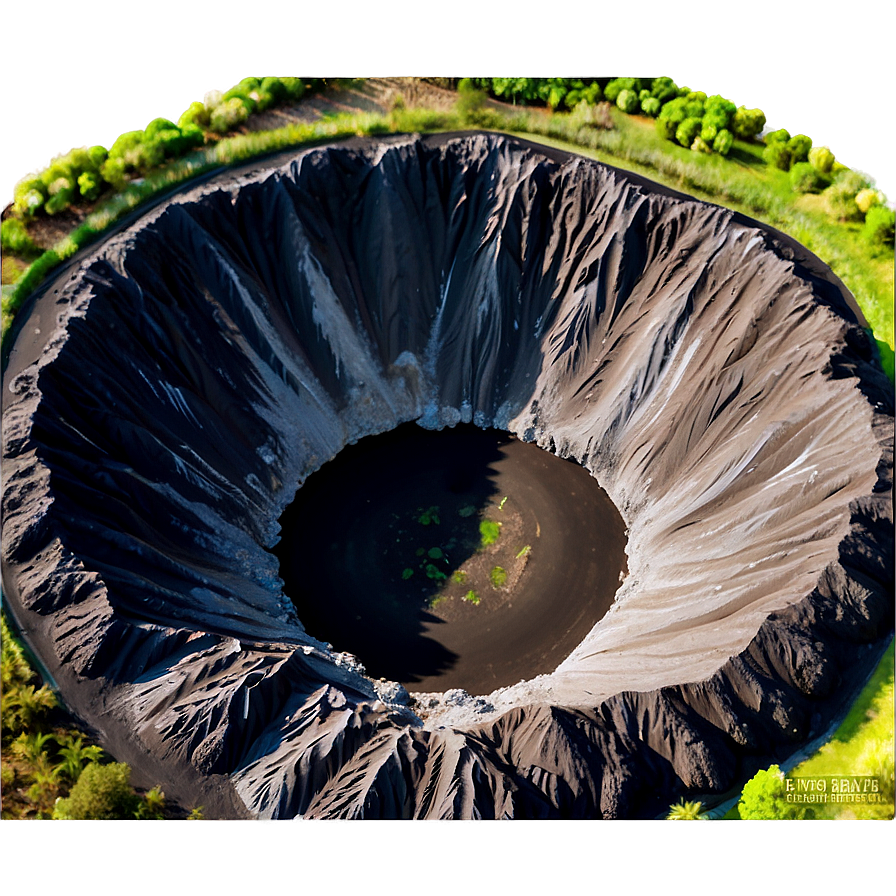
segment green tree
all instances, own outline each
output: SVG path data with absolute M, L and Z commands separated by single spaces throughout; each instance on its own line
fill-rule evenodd
M 676 141 L 683 147 L 690 148 L 699 134 L 702 127 L 701 119 L 696 117 L 691 117 L 685 119 L 677 128 L 675 134 Z
M 612 103 L 616 103 L 623 90 L 629 90 L 634 92 L 636 97 L 643 86 L 638 78 L 615 78 L 608 83 L 604 90 L 604 96 L 606 100 Z
M 832 184 L 823 192 L 828 212 L 839 220 L 854 221 L 861 221 L 863 217 L 861 212 L 855 201 L 857 194 L 868 185 L 866 179 L 859 173 L 847 168 L 841 171 L 836 175 Z
M 657 97 L 649 96 L 641 101 L 641 110 L 643 114 L 656 118 L 658 116 L 661 109 L 661 102 Z
M 810 148 L 808 155 L 808 162 L 821 173 L 824 174 L 831 172 L 835 159 L 834 155 L 828 147 L 824 146 Z
M 627 89 L 623 89 L 618 95 L 616 102 L 617 107 L 627 114 L 633 114 L 639 109 L 639 100 L 638 96 L 633 90 Z
M 735 112 L 732 118 L 731 129 L 735 137 L 744 140 L 750 140 L 760 134 L 766 123 L 766 115 L 759 109 L 751 109 L 741 106 Z
M 795 820 L 810 817 L 808 808 L 801 805 L 787 802 L 786 780 L 778 765 L 773 765 L 767 770 L 759 771 L 744 787 L 738 808 L 741 818 L 750 820 L 771 819 Z
M 125 763 L 113 763 L 106 765 L 92 763 L 84 769 L 68 798 L 57 801 L 53 814 L 53 818 L 68 820 L 109 820 L 134 818 L 141 801 L 130 785 L 131 768 Z
M 9 252 L 24 258 L 34 258 L 42 252 L 28 233 L 25 225 L 19 218 L 9 217 L 0 224 L 0 245 L 4 252 Z
M 662 104 L 674 99 L 678 96 L 678 87 L 671 78 L 663 76 L 653 79 L 650 89 L 651 95 L 658 100 Z
M 786 141 L 782 139 L 778 139 L 769 143 L 763 151 L 763 158 L 769 166 L 785 171 L 790 170 L 791 160 L 791 155 Z
M 713 142 L 713 150 L 723 156 L 727 156 L 733 145 L 733 134 L 727 129 L 721 129 Z
M 210 129 L 217 133 L 224 134 L 234 129 L 247 119 L 250 113 L 247 105 L 241 97 L 231 96 L 219 105 L 215 107 L 210 116 Z
M 790 178 L 791 188 L 798 193 L 819 193 L 830 184 L 830 179 L 821 173 L 808 162 L 799 162 L 794 164 L 790 172 Z
M 52 734 L 39 732 L 31 733 L 23 732 L 11 743 L 11 752 L 24 761 L 31 763 L 38 761 L 41 755 L 47 756 L 47 747 L 53 744 L 54 738 Z
M 807 135 L 799 134 L 790 138 L 787 143 L 787 147 L 790 152 L 793 163 L 802 162 L 806 162 L 810 151 L 812 147 L 812 140 Z
M 863 238 L 873 245 L 881 246 L 894 245 L 894 231 L 896 231 L 896 211 L 885 206 L 878 205 L 870 208 L 866 216 L 862 232 Z

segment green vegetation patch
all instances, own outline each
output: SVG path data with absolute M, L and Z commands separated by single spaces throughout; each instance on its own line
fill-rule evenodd
M 481 539 L 481 546 L 486 547 L 495 543 L 500 538 L 500 533 L 501 523 L 489 520 L 484 520 L 479 523 L 479 528 Z

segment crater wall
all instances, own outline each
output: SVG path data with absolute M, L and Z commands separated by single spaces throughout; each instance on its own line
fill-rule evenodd
M 782 761 L 828 728 L 877 660 L 893 626 L 892 395 L 854 301 L 819 260 L 782 235 L 724 209 L 689 199 L 601 164 L 496 134 L 358 140 L 277 157 L 222 176 L 170 199 L 79 258 L 19 315 L 3 379 L 3 585 L 9 609 L 68 702 L 140 776 L 219 815 L 263 817 L 651 817 L 683 794 L 721 795 L 770 761 Z M 585 466 L 613 498 L 628 527 L 628 576 L 610 611 L 553 673 L 481 696 L 452 692 L 409 700 L 400 687 L 367 679 L 358 660 L 308 636 L 283 590 L 273 554 L 278 518 L 304 479 L 349 443 L 413 420 L 433 430 L 463 422 L 504 429 Z

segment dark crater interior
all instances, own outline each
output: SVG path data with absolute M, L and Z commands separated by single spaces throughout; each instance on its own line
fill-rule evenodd
M 308 479 L 281 518 L 281 540 L 275 548 L 286 593 L 291 596 L 307 632 L 359 657 L 370 675 L 397 681 L 414 691 L 438 691 L 459 687 L 477 695 L 552 671 L 579 644 L 610 605 L 625 570 L 624 524 L 609 498 L 584 468 L 500 432 L 462 424 L 436 433 L 408 424 L 348 447 Z
M 220 818 L 636 818 L 657 816 L 683 795 L 718 802 L 761 767 L 786 761 L 829 730 L 874 666 L 893 633 L 893 396 L 855 302 L 826 266 L 794 241 L 754 221 L 582 158 L 500 135 L 465 133 L 347 141 L 271 157 L 206 179 L 132 220 L 70 263 L 18 314 L 3 359 L 2 567 L 4 604 L 69 705 L 141 782 Z M 497 542 L 476 547 L 474 523 L 501 522 Z

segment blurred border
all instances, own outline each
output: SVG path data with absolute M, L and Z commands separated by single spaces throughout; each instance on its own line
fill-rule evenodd
M 226 87 L 249 73 L 299 73 L 327 75 L 659 74 L 765 108 L 771 123 L 810 134 L 848 163 L 873 175 L 891 199 L 894 179 L 894 4 L 888 0 L 628 2 L 349 2 L 244 2 L 93 2 L 49 0 L 5 0 L 2 5 L 1 191 L 8 198 L 14 180 L 80 143 L 105 141 L 158 115 L 174 117 L 208 86 Z M 211 822 L 106 824 L 4 822 L 1 829 L 3 894 L 349 893 L 894 894 L 894 826 L 886 823 L 697 822 L 693 823 L 236 823 Z

